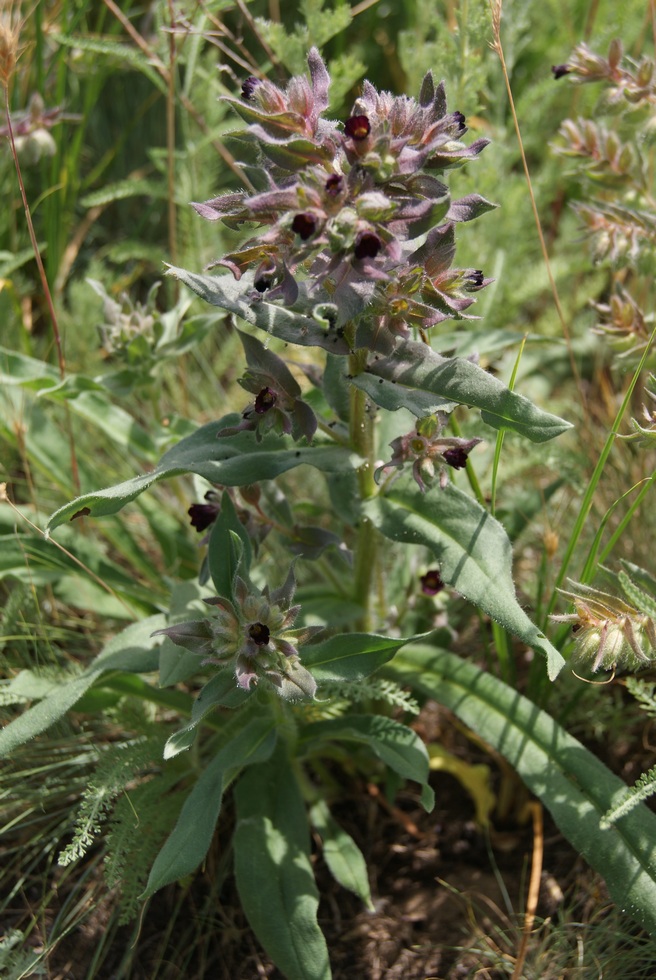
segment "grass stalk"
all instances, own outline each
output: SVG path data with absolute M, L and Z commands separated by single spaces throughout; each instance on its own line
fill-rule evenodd
M 569 328 L 561 302 L 552 268 L 533 189 L 532 181 L 525 152 L 523 140 L 503 48 L 500 29 L 502 13 L 503 0 L 491 0 L 493 37 L 492 48 L 498 55 L 501 67 L 516 135 L 530 201 L 543 258 L 549 281 L 554 303 L 566 343 L 572 372 L 582 404 L 585 410 L 585 397 L 581 383 L 580 374 L 574 358 Z
M 620 426 L 631 400 L 635 388 L 641 375 L 656 335 L 655 328 L 645 349 L 628 387 L 625 396 L 617 413 L 585 492 L 574 527 L 570 536 L 560 569 L 555 581 L 553 594 L 547 608 L 547 616 L 553 612 L 557 598 L 557 591 L 565 579 L 575 549 L 577 545 L 590 512 L 597 489 L 604 469 L 618 434 Z M 590 561 L 589 555 L 587 566 Z
M 36 236 L 16 148 L 9 103 L 9 88 L 5 84 L 5 115 L 10 148 L 16 174 L 31 244 L 47 306 L 53 333 L 60 377 L 63 382 L 66 377 L 66 364 L 60 330 L 52 296 Z M 68 402 L 64 401 L 64 405 L 67 435 L 69 446 L 72 483 L 76 493 L 80 495 L 81 489 L 74 437 L 72 426 L 72 419 Z

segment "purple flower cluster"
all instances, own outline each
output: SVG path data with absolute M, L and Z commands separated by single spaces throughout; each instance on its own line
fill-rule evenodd
M 238 686 L 248 692 L 261 681 L 274 686 L 282 697 L 291 700 L 314 697 L 316 684 L 311 674 L 299 662 L 298 648 L 322 628 L 311 626 L 299 629 L 292 628 L 301 606 L 292 605 L 295 588 L 294 572 L 292 567 L 283 586 L 273 590 L 265 587 L 260 594 L 237 575 L 233 602 L 222 596 L 208 598 L 203 601 L 215 611 L 211 619 L 183 622 L 156 631 L 153 635 L 165 635 L 178 645 L 202 657 L 201 664 L 211 664 L 232 669 Z
M 440 413 L 417 421 L 416 427 L 408 433 L 393 440 L 390 445 L 393 452 L 391 460 L 379 467 L 376 473 L 376 479 L 380 480 L 391 469 L 402 469 L 405 463 L 412 463 L 412 476 L 423 493 L 438 474 L 440 487 L 445 487 L 448 481 L 447 468 L 461 469 L 466 466 L 469 452 L 483 440 L 479 438 L 467 439 L 441 435 L 447 420 Z
M 454 223 L 473 219 L 493 206 L 475 193 L 453 203 L 440 173 L 478 155 L 489 141 L 479 138 L 467 146 L 461 141 L 467 129 L 462 112 L 448 112 L 443 85 L 435 86 L 430 73 L 425 76 L 418 100 L 377 91 L 368 81 L 344 125 L 322 118 L 328 106 L 329 74 L 316 48 L 308 56 L 310 76 L 293 77 L 284 90 L 269 81 L 248 77 L 242 85 L 241 98 L 226 98 L 248 124 L 247 137 L 256 142 L 263 160 L 258 191 L 229 193 L 194 206 L 203 217 L 236 227 L 246 222 L 259 224 L 258 234 L 216 263 L 230 269 L 238 280 L 247 271 L 253 272 L 253 301 L 281 302 L 291 308 L 298 302 L 300 283 L 306 283 L 317 302 L 329 301 L 337 311 L 337 328 L 342 327 L 356 315 L 371 324 L 366 346 L 384 351 L 415 328 L 425 330 L 447 318 L 461 317 L 474 300 L 471 295 L 489 283 L 480 269 L 451 269 L 455 251 Z

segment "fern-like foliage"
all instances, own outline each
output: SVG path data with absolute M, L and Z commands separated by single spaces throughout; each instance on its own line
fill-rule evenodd
M 650 716 L 656 717 L 656 685 L 634 677 L 628 677 L 626 681 L 626 687 L 639 703 L 642 709 Z
M 118 799 L 108 822 L 107 848 L 108 853 L 105 859 L 105 880 L 110 888 L 118 887 L 120 891 L 119 906 L 119 924 L 126 924 L 140 912 L 143 903 L 140 896 L 144 891 L 151 867 L 163 842 L 175 823 L 184 800 L 184 791 L 172 792 L 173 787 L 180 777 L 180 772 L 171 766 L 155 777 L 132 788 Z
M 417 701 L 411 694 L 394 681 L 376 677 L 371 677 L 360 680 L 356 685 L 336 682 L 323 684 L 321 688 L 321 696 L 330 699 L 330 709 L 334 709 L 335 704 L 341 704 L 346 711 L 354 704 L 377 702 L 384 704 L 387 708 L 399 710 L 409 714 L 415 715 L 419 714 L 420 709 Z
M 607 829 L 618 820 L 630 812 L 640 803 L 656 793 L 656 764 L 646 772 L 642 774 L 633 786 L 628 791 L 627 795 L 620 803 L 609 809 L 600 822 L 601 829 Z
M 116 799 L 136 773 L 150 769 L 161 756 L 161 738 L 142 738 L 127 743 L 111 744 L 104 749 L 95 774 L 83 795 L 79 807 L 72 841 L 59 853 L 58 860 L 60 866 L 68 865 L 84 856 L 95 840 L 112 809 Z
M 602 819 L 601 826 L 607 828 L 631 811 L 638 804 L 656 793 L 656 764 L 646 772 L 642 774 L 620 802 L 609 810 Z M 642 710 L 651 717 L 656 717 L 656 684 L 647 682 L 633 677 L 628 677 L 626 683 L 627 688 L 639 703 Z
M 293 31 L 286 30 L 282 23 L 260 19 L 256 20 L 258 31 L 290 74 L 301 74 L 305 69 L 307 52 L 313 45 L 320 49 L 335 36 L 348 29 L 352 18 L 351 9 L 348 4 L 340 5 L 325 10 L 325 0 L 300 0 L 299 9 L 302 20 L 295 24 Z M 365 72 L 366 66 L 351 49 L 329 62 L 331 81 L 331 106 L 336 109 L 348 93 Z

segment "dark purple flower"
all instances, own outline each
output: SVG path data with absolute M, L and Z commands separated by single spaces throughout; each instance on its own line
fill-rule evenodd
M 343 188 L 344 181 L 342 176 L 337 174 L 331 174 L 325 182 L 325 190 L 328 195 L 335 197 L 339 195 Z
M 242 82 L 241 91 L 242 98 L 246 101 L 250 101 L 252 97 L 253 93 L 257 86 L 261 84 L 261 80 L 254 76 L 249 76 Z
M 255 280 L 254 287 L 258 292 L 263 293 L 270 289 L 271 285 L 271 278 L 263 276 Z
M 191 526 L 195 528 L 198 533 L 205 531 L 216 519 L 220 511 L 220 504 L 217 502 L 209 502 L 205 503 L 195 503 L 190 506 L 188 510 Z
M 465 121 L 466 117 L 463 113 L 459 111 L 455 111 L 453 114 L 454 121 L 458 124 L 460 132 L 464 133 L 466 126 Z
M 566 64 L 559 65 L 551 66 L 551 70 L 555 79 L 557 80 L 571 72 L 570 67 Z
M 375 258 L 378 254 L 382 246 L 382 242 L 374 232 L 361 232 L 355 240 L 354 254 L 357 259 L 371 258 Z
M 248 627 L 248 633 L 251 640 L 258 646 L 264 646 L 268 645 L 270 638 L 270 630 L 268 626 L 259 622 L 257 622 Z
M 461 469 L 465 467 L 468 459 L 468 451 L 461 447 L 454 447 L 444 451 L 443 456 L 444 459 L 447 464 L 455 469 Z
M 424 575 L 420 577 L 422 592 L 427 595 L 434 596 L 445 588 L 439 569 L 429 569 Z
M 371 123 L 366 115 L 351 116 L 346 122 L 344 129 L 346 135 L 354 140 L 359 141 L 366 139 L 371 131 Z
M 466 274 L 465 279 L 474 286 L 479 287 L 483 286 L 484 280 L 484 275 L 482 270 L 474 270 L 472 269 Z
M 292 230 L 299 235 L 302 240 L 307 240 L 315 233 L 317 225 L 317 219 L 312 213 L 302 213 L 295 215 L 292 224 Z
M 274 407 L 278 399 L 278 396 L 276 391 L 269 387 L 265 387 L 256 395 L 254 406 L 255 412 L 260 415 L 263 415 Z

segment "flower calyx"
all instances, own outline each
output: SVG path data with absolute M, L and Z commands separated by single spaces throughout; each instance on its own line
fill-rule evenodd
M 262 683 L 271 687 L 286 700 L 314 698 L 316 683 L 310 672 L 301 663 L 298 649 L 323 627 L 292 628 L 301 606 L 292 604 L 295 587 L 293 565 L 283 586 L 271 591 L 267 586 L 260 592 L 236 575 L 232 600 L 222 596 L 206 598 L 205 603 L 211 607 L 213 614 L 209 619 L 179 623 L 157 631 L 154 635 L 167 635 L 174 643 L 202 657 L 201 666 L 210 664 L 233 670 L 238 688 L 249 692 Z
M 466 467 L 468 456 L 472 449 L 483 440 L 479 438 L 468 439 L 441 435 L 448 419 L 441 413 L 418 420 L 415 429 L 393 440 L 389 445 L 393 451 L 392 458 L 377 469 L 375 477 L 379 483 L 389 469 L 395 468 L 401 470 L 407 462 L 412 464 L 412 475 L 420 490 L 424 493 L 438 475 L 439 485 L 443 489 L 448 483 L 447 467 L 458 469 Z

